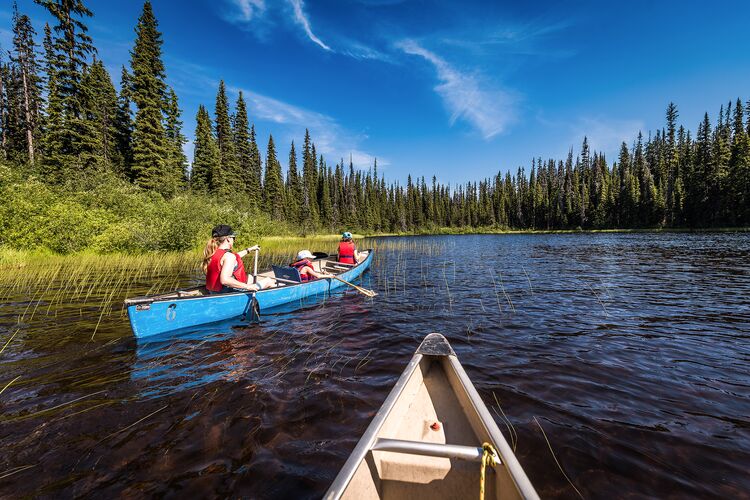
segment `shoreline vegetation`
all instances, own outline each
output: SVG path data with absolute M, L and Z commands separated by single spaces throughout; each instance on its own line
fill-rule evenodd
M 118 252 L 103 254 L 88 249 L 73 253 L 57 253 L 45 248 L 26 250 L 0 246 L 0 270 L 9 267 L 33 267 L 36 263 L 43 266 L 51 263 L 62 263 L 82 260 L 91 265 L 101 264 L 104 268 L 112 265 L 112 258 L 119 262 L 121 267 L 134 267 L 146 264 L 172 266 L 181 268 L 200 267 L 202 249 L 197 247 L 191 249 L 166 251 L 155 250 L 138 252 Z M 555 230 L 522 230 L 491 228 L 440 228 L 436 230 L 418 232 L 354 234 L 355 242 L 368 238 L 396 238 L 418 236 L 430 236 L 515 235 L 582 234 L 668 234 L 750 233 L 750 227 L 720 228 L 649 228 L 627 229 L 577 229 Z M 238 237 L 238 247 L 258 243 L 261 247 L 260 261 L 277 262 L 283 263 L 285 255 L 290 260 L 300 248 L 308 248 L 314 251 L 326 251 L 334 254 L 341 235 L 337 234 L 317 234 L 305 236 L 287 235 L 262 236 L 255 240 L 251 240 L 246 237 Z M 252 259 L 252 254 L 245 258 Z
M 146 1 L 136 22 L 130 62 L 123 67 L 117 89 L 87 30 L 86 21 L 94 15 L 82 2 L 50 1 L 38 2 L 49 11 L 53 25 L 37 26 L 13 4 L 11 57 L 0 60 L 0 224 L 0 255 L 13 256 L 36 251 L 41 255 L 143 255 L 151 253 L 191 252 L 203 247 L 214 224 L 229 224 L 238 232 L 240 248 L 272 236 L 326 235 L 347 230 L 366 235 L 644 232 L 745 231 L 750 222 L 750 101 L 732 100 L 721 106 L 715 122 L 705 113 L 695 133 L 678 123 L 677 105 L 667 105 L 665 127 L 622 143 L 615 162 L 591 148 L 585 136 L 577 154 L 571 148 L 566 158 L 532 158 L 530 168 L 519 166 L 516 172 L 499 163 L 496 175 L 458 185 L 408 175 L 406 183 L 387 181 L 375 162 L 365 170 L 355 169 L 352 159 L 331 162 L 320 153 L 308 129 L 297 146 L 291 142 L 285 170 L 281 164 L 282 149 L 269 134 L 266 155 L 243 94 L 228 95 L 227 86 L 220 80 L 212 115 L 204 104 L 198 107 L 192 164 L 187 161 L 178 94 L 169 86 L 162 51 L 163 40 L 151 2 Z

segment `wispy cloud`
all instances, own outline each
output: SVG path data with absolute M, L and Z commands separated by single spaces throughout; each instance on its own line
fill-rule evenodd
M 332 49 L 315 35 L 312 31 L 309 20 L 304 12 L 302 0 L 289 0 L 293 8 L 295 21 L 303 28 L 309 39 L 327 51 L 332 51 Z
M 462 73 L 438 55 L 424 48 L 413 40 L 404 40 L 397 43 L 397 47 L 408 54 L 420 56 L 433 65 L 437 72 L 439 83 L 434 90 L 440 95 L 451 114 L 450 121 L 452 125 L 459 119 L 465 120 L 480 132 L 485 139 L 490 139 L 505 130 L 515 117 L 515 100 L 508 91 L 496 88 L 492 89 L 483 88 L 477 76 L 470 74 Z
M 294 140 L 298 143 L 304 136 L 304 129 L 308 128 L 316 146 L 316 152 L 323 155 L 330 162 L 336 163 L 343 157 L 346 161 L 351 157 L 356 168 L 366 169 L 372 166 L 375 156 L 361 149 L 361 144 L 367 137 L 363 134 L 350 132 L 332 117 L 321 113 L 305 109 L 250 90 L 233 87 L 229 89 L 234 92 L 242 91 L 253 117 L 261 121 L 271 122 L 282 126 L 285 136 L 276 138 L 276 143 L 280 144 L 279 140 L 290 142 Z M 378 164 L 382 166 L 389 164 L 387 160 L 378 157 Z
M 265 40 L 275 25 L 275 16 L 269 15 L 274 5 L 267 5 L 265 0 L 220 0 L 217 4 L 220 17 L 246 31 L 259 40 Z
M 365 60 L 375 60 L 395 64 L 396 62 L 392 55 L 386 53 L 369 46 L 365 45 L 360 42 L 352 40 L 341 40 L 342 44 L 347 48 L 340 50 L 342 54 L 356 59 Z
M 258 16 L 262 16 L 266 10 L 266 5 L 264 0 L 231 0 L 233 4 L 237 7 L 237 11 L 242 21 L 247 22 Z

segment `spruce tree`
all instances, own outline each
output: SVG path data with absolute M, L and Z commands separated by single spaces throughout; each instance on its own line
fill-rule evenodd
M 724 194 L 729 191 L 728 178 L 730 156 L 731 154 L 731 130 L 728 123 L 720 111 L 720 119 L 714 131 L 712 150 L 712 162 L 709 169 L 709 208 L 711 215 L 711 225 L 715 226 L 723 224 L 726 216 L 725 211 L 728 204 Z
M 283 220 L 284 216 L 284 207 L 285 203 L 284 196 L 284 186 L 282 176 L 281 166 L 277 159 L 273 137 L 269 135 L 269 140 L 267 150 L 265 175 L 264 176 L 263 193 L 264 207 L 268 214 L 275 220 Z
M 329 167 L 325 169 L 321 169 L 321 174 L 324 179 L 321 189 L 320 217 L 322 225 L 326 228 L 331 229 L 334 225 L 335 217 L 331 194 L 334 177 Z
M 131 108 L 131 78 L 124 65 L 121 70 L 120 91 L 118 97 L 118 106 L 115 125 L 117 133 L 116 141 L 118 153 L 121 159 L 121 164 L 116 166 L 116 170 L 119 174 L 131 179 L 132 148 L 133 116 Z
M 728 185 L 728 192 L 725 196 L 729 203 L 727 209 L 730 225 L 744 225 L 750 223 L 750 138 L 744 127 L 744 108 L 741 100 L 737 99 L 734 112 L 731 153 L 729 162 Z
M 248 192 L 251 197 L 251 201 L 255 200 L 256 206 L 260 206 L 262 199 L 262 161 L 260 152 L 257 143 L 254 125 L 251 125 L 250 132 L 250 179 L 248 185 Z
M 676 217 L 679 213 L 678 203 L 675 198 L 675 185 L 679 176 L 678 167 L 678 156 L 676 140 L 676 120 L 679 115 L 676 105 L 670 101 L 666 113 L 667 124 L 666 149 L 666 199 L 667 221 L 667 225 L 673 225 Z
M 20 74 L 23 99 L 22 126 L 25 132 L 26 148 L 26 160 L 30 165 L 34 165 L 37 151 L 39 147 L 38 141 L 40 130 L 41 102 L 41 88 L 40 65 L 37 61 L 36 53 L 37 47 L 34 37 L 36 33 L 28 16 L 19 14 L 16 3 L 14 1 L 13 28 L 13 35 L 14 55 L 12 59 L 16 64 Z
M 85 170 L 114 170 L 113 166 L 121 164 L 121 160 L 117 146 L 117 95 L 108 73 L 101 61 L 96 61 L 85 71 L 80 87 L 83 111 L 81 124 L 85 132 L 82 136 L 79 155 L 80 161 Z
M 286 179 L 286 205 L 285 209 L 286 219 L 296 224 L 301 220 L 302 215 L 301 211 L 302 207 L 301 203 L 302 199 L 302 186 L 297 167 L 297 162 L 294 142 L 292 142 L 290 147 L 288 167 L 288 173 Z
M 0 51 L 0 160 L 6 160 L 8 155 L 6 150 L 7 146 L 7 120 L 8 116 L 6 95 L 7 89 L 7 68 L 2 59 L 2 54 Z
M 248 121 L 246 105 L 241 91 L 240 90 L 237 102 L 234 124 L 234 145 L 237 158 L 237 164 L 241 177 L 241 185 L 243 186 L 252 206 L 258 207 L 260 203 L 260 174 L 259 167 L 256 172 L 255 162 L 258 152 L 256 143 L 253 151 L 254 135 L 254 130 L 251 144 L 251 132 Z
M 81 148 L 87 141 L 87 128 L 83 121 L 82 93 L 80 88 L 84 71 L 88 65 L 88 56 L 95 52 L 91 38 L 87 34 L 87 28 L 81 19 L 92 16 L 91 11 L 79 0 L 34 0 L 47 10 L 57 22 L 53 29 L 55 33 L 54 38 L 48 29 L 45 30 L 45 48 L 49 90 L 46 137 L 45 142 L 45 171 L 48 176 L 58 182 L 84 167 L 80 163 Z
M 238 192 L 242 182 L 242 178 L 239 170 L 237 158 L 234 145 L 234 139 L 229 115 L 228 102 L 224 81 L 220 81 L 216 98 L 215 111 L 215 135 L 219 152 L 219 174 L 214 179 L 215 190 L 222 195 L 229 195 Z
M 306 128 L 303 146 L 303 210 L 305 218 L 305 224 L 308 229 L 314 227 L 318 220 L 317 187 L 318 184 L 317 179 L 316 154 L 310 136 L 309 132 Z
M 183 189 L 187 181 L 187 159 L 184 153 L 183 147 L 187 140 L 182 133 L 181 111 L 179 107 L 177 95 L 171 87 L 168 92 L 165 113 L 165 132 L 168 150 L 168 155 L 166 161 L 166 169 L 164 175 L 168 180 L 169 184 L 168 188 L 164 190 L 166 194 L 172 194 Z
M 201 105 L 198 110 L 196 118 L 196 128 L 194 144 L 194 156 L 191 170 L 190 183 L 191 190 L 206 193 L 213 190 L 213 176 L 219 167 L 219 158 L 218 149 L 213 134 L 213 129 L 210 117 L 205 107 Z
M 47 101 L 44 131 L 42 138 L 43 159 L 42 164 L 42 176 L 48 181 L 54 183 L 60 183 L 65 175 L 64 169 L 66 160 L 64 154 L 64 149 L 62 139 L 65 125 L 63 121 L 63 104 L 59 91 L 57 71 L 59 64 L 53 41 L 49 24 L 45 24 L 43 44 L 45 56 L 45 71 L 47 75 Z
M 696 139 L 696 154 L 694 158 L 693 178 L 690 183 L 692 190 L 689 196 L 692 201 L 692 220 L 699 226 L 708 225 L 710 218 L 709 207 L 710 187 L 714 181 L 714 177 L 712 173 L 713 156 L 712 152 L 711 141 L 712 131 L 708 113 L 704 113 L 704 118 L 698 128 Z
M 131 67 L 132 73 L 131 98 L 136 107 L 136 111 L 132 139 L 132 162 L 131 169 L 134 180 L 139 186 L 166 194 L 170 193 L 173 188 L 172 175 L 167 163 L 169 151 L 163 124 L 163 110 L 166 97 L 165 71 L 161 56 L 162 37 L 149 0 L 144 5 L 136 27 L 136 40 L 131 55 Z

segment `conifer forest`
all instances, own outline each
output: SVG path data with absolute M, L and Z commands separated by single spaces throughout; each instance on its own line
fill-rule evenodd
M 405 183 L 386 179 L 375 162 L 368 170 L 355 169 L 350 158 L 325 158 L 316 151 L 315 138 L 308 133 L 295 144 L 279 144 L 256 128 L 242 92 L 232 99 L 222 81 L 214 101 L 198 108 L 192 164 L 182 150 L 186 142 L 179 97 L 167 83 L 167 71 L 162 56 L 163 39 L 151 3 L 146 1 L 137 23 L 129 62 L 117 76 L 108 73 L 85 24 L 93 15 L 82 0 L 36 0 L 56 21 L 37 27 L 16 6 L 12 22 L 12 47 L 3 47 L 0 63 L 0 182 L 4 188 L 33 181 L 54 192 L 75 189 L 86 179 L 99 179 L 101 184 L 126 183 L 152 199 L 165 200 L 195 196 L 220 201 L 308 233 L 347 229 L 371 232 L 427 231 L 442 228 L 548 230 L 563 229 L 740 227 L 750 225 L 750 102 L 733 96 L 714 113 L 706 112 L 700 123 L 681 125 L 677 104 L 667 102 L 663 129 L 642 132 L 622 143 L 616 159 L 591 149 L 586 138 L 563 158 L 536 157 L 540 152 L 529 151 L 530 165 L 510 169 L 497 157 L 498 174 L 461 185 L 446 185 L 435 178 L 409 177 Z

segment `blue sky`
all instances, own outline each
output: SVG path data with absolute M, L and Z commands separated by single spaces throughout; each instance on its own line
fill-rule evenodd
M 219 79 L 224 79 L 234 101 L 238 89 L 245 93 L 263 152 L 271 132 L 285 166 L 291 141 L 300 146 L 306 126 L 330 165 L 351 155 L 357 167 L 368 168 L 377 156 L 379 168 L 390 180 L 404 180 L 407 173 L 453 183 L 477 180 L 522 165 L 529 166 L 532 157 L 564 157 L 571 146 L 577 151 L 584 135 L 612 160 L 622 140 L 631 141 L 640 129 L 646 132 L 663 126 L 665 106 L 674 100 L 680 112 L 680 122 L 694 131 L 705 110 L 715 119 L 719 106 L 730 99 L 750 98 L 750 39 L 747 35 L 750 2 L 534 2 L 471 2 L 375 0 L 180 0 L 152 1 L 165 41 L 163 48 L 169 84 L 178 92 L 188 138 L 193 136 L 197 106 L 204 103 L 212 112 Z M 100 55 L 118 84 L 121 65 L 128 63 L 141 1 L 86 1 L 95 16 L 87 22 Z M 0 42 L 5 50 L 10 47 L 10 1 L 0 6 Z M 18 0 L 20 11 L 29 14 L 40 34 L 47 14 L 30 0 Z

